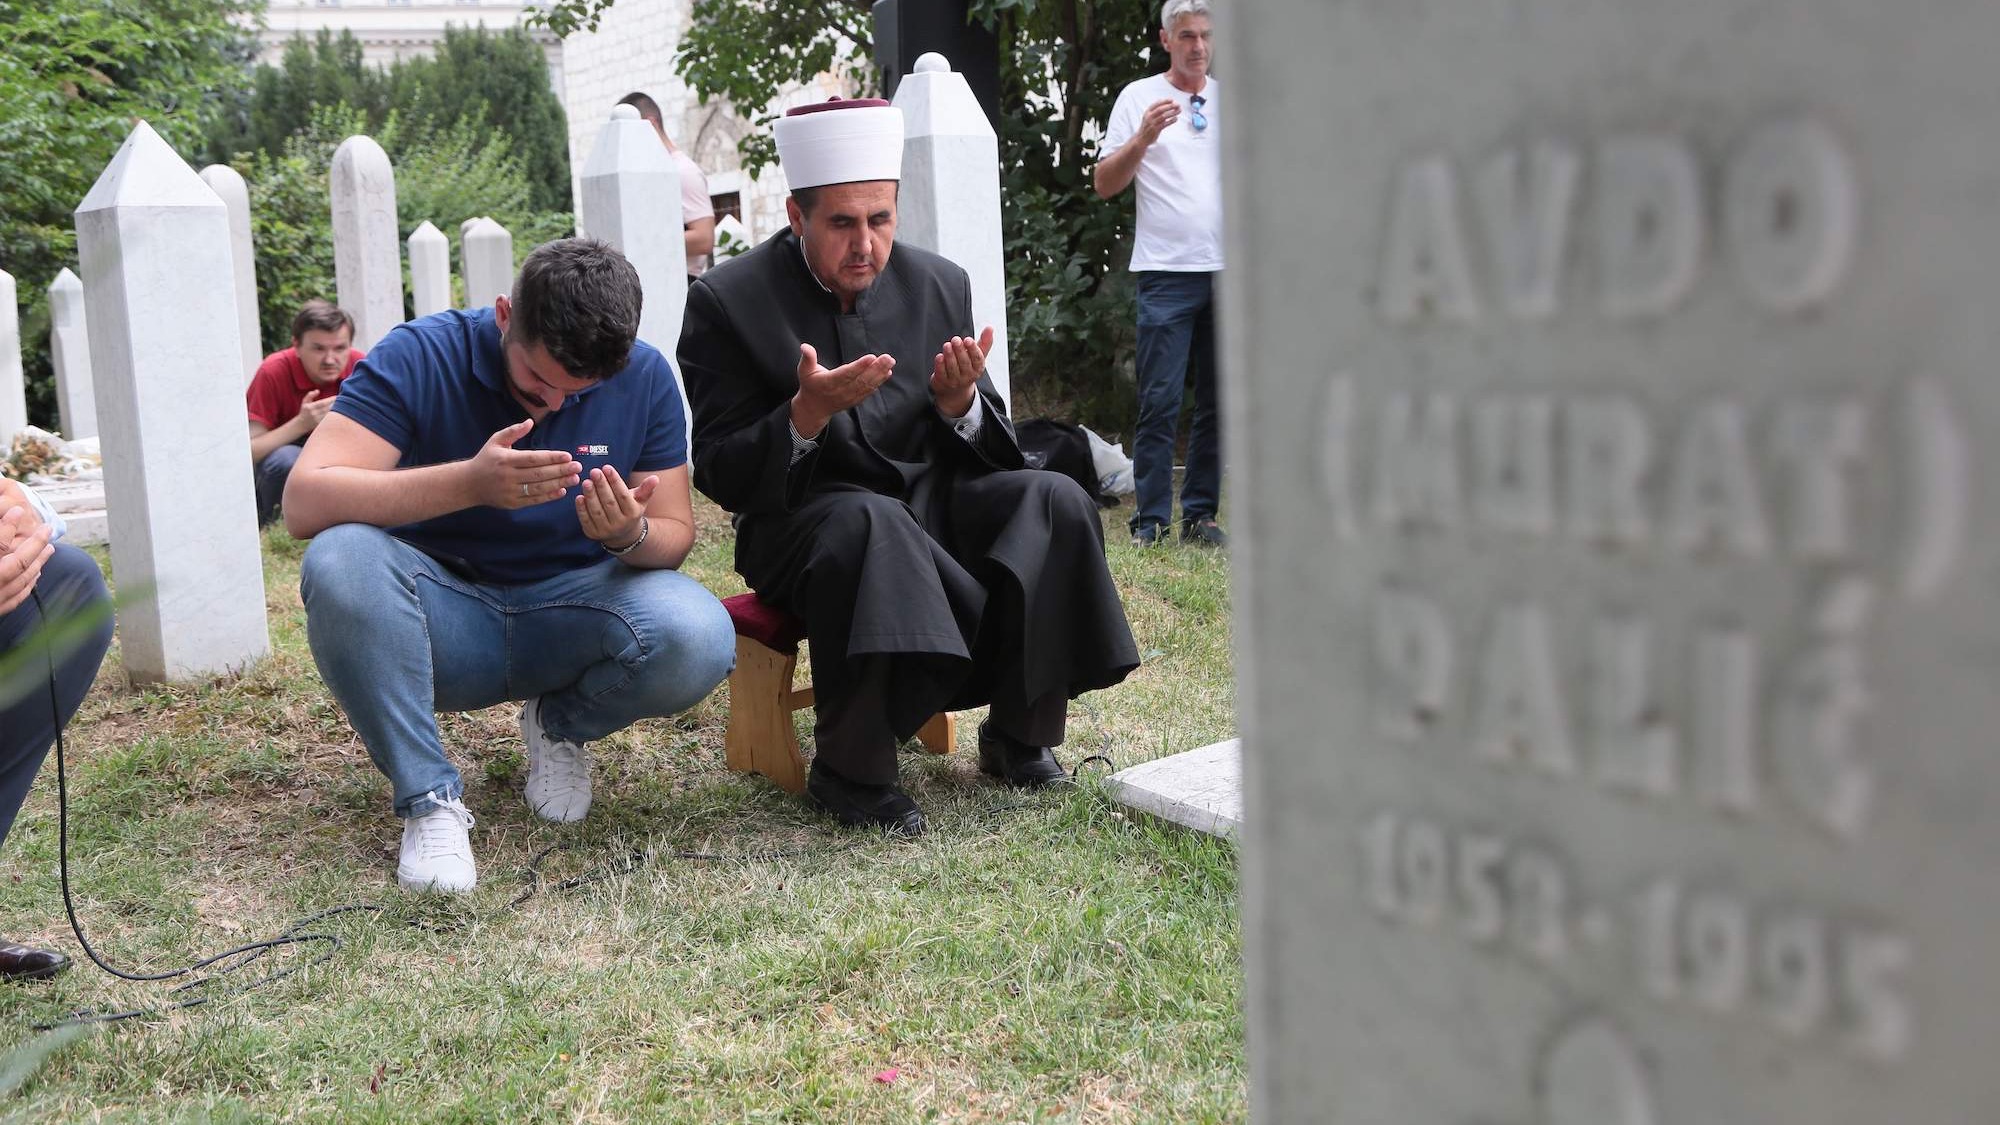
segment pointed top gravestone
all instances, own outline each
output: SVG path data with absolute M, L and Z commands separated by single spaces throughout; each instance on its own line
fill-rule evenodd
M 678 220 L 679 173 L 656 132 L 630 105 L 615 106 L 583 167 L 580 227 L 588 236 L 615 245 L 638 270 L 644 293 L 639 337 L 671 357 L 677 347 L 686 299 L 687 261 L 681 225 Z
M 492 307 L 496 297 L 511 293 L 514 276 L 513 238 L 505 228 L 490 218 L 478 218 L 463 225 L 461 240 L 461 260 L 466 303 L 471 308 Z
M 134 680 L 187 680 L 244 667 L 268 652 L 261 559 L 241 385 L 218 374 L 236 372 L 242 362 L 226 209 L 220 200 L 146 123 L 138 123 L 75 213 L 96 388 L 114 574 L 120 590 L 138 595 L 120 611 L 121 653 Z
M 213 164 L 201 169 L 200 177 L 221 200 L 228 211 L 241 348 L 244 359 L 244 382 L 247 387 L 262 359 L 253 237 L 247 184 L 238 172 L 226 164 Z
M 49 286 L 48 297 L 51 321 L 50 340 L 52 364 L 54 368 L 61 433 L 66 439 L 73 440 L 98 436 L 98 427 L 83 286 L 76 274 L 65 267 Z
M 0 456 L 5 456 L 10 448 L 13 436 L 28 424 L 25 391 L 25 382 L 20 350 L 17 285 L 12 275 L 0 269 Z
M 716 242 L 715 257 L 718 262 L 733 257 L 750 249 L 750 231 L 735 215 L 725 215 L 716 222 L 715 233 Z
M 617 246 L 638 272 L 644 296 L 638 338 L 658 348 L 677 368 L 676 353 L 686 304 L 687 262 L 679 209 L 679 172 L 652 126 L 640 119 L 634 106 L 615 106 L 583 169 L 580 226 L 590 236 Z M 683 385 L 680 390 L 687 434 L 691 436 L 692 419 Z
M 898 84 L 893 102 L 905 117 L 904 161 L 898 199 L 898 239 L 945 256 L 967 271 L 972 285 L 974 333 L 990 325 L 996 333 L 986 370 L 1005 401 L 1010 401 L 1005 272 L 1001 223 L 1000 163 L 997 136 L 963 76 L 952 71 L 944 56 L 927 52 Z
M 407 241 L 412 289 L 412 307 L 416 317 L 423 317 L 450 308 L 451 301 L 448 240 L 431 222 L 425 221 L 412 232 Z
M 404 318 L 400 243 L 393 167 L 382 147 L 370 137 L 358 135 L 345 139 L 333 154 L 330 182 L 338 302 L 355 318 L 354 348 L 366 351 Z

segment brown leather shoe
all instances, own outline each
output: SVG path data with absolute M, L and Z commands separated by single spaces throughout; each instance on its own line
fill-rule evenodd
M 51 950 L 36 949 L 0 939 L 0 979 L 19 981 L 52 977 L 68 968 L 71 962 L 64 954 Z
M 1000 778 L 1010 785 L 1022 788 L 1034 788 L 1071 780 L 1049 747 L 1030 746 L 1016 741 L 993 728 L 988 720 L 980 725 L 978 739 L 979 768 L 986 774 Z

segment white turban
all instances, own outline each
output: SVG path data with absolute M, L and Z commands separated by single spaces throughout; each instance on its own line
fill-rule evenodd
M 774 135 L 787 184 L 794 189 L 861 181 L 900 180 L 904 129 L 903 112 L 886 101 L 878 99 L 836 99 L 794 108 L 776 122 Z

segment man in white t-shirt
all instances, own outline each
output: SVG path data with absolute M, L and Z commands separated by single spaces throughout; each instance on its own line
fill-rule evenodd
M 662 112 L 656 102 L 645 93 L 634 92 L 620 99 L 619 104 L 635 106 L 642 118 L 653 126 L 675 163 L 679 172 L 685 249 L 690 279 L 699 276 L 708 266 L 715 239 L 715 219 L 705 174 L 692 159 L 675 145 L 664 128 Z
M 1147 546 L 1165 539 L 1172 514 L 1172 466 L 1184 388 L 1191 379 L 1195 403 L 1181 501 L 1181 540 L 1204 546 L 1224 546 L 1227 538 L 1215 519 L 1220 493 L 1220 441 L 1216 383 L 1214 281 L 1223 267 L 1219 88 L 1209 71 L 1211 24 L 1208 0 L 1165 0 L 1161 17 L 1161 42 L 1171 58 L 1168 72 L 1135 81 L 1122 90 L 1112 110 L 1094 175 L 1094 189 L 1105 199 L 1114 198 L 1136 180 L 1138 196 L 1136 234 L 1130 269 L 1137 275 L 1139 420 L 1134 445 L 1137 510 L 1130 524 L 1135 544 Z

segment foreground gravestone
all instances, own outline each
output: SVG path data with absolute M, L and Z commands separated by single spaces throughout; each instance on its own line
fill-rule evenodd
M 1243 685 L 1250 1104 L 1258 1121 L 1421 1125 L 1940 1125 L 1990 1119 L 2000 1099 L 2000 974 L 1993 961 L 2000 851 L 2000 601 L 1999 387 L 1989 308 L 2000 287 L 2000 152 L 1986 141 L 2000 112 L 2000 6 L 1984 0 L 1645 3 L 1359 4 L 1240 0 L 1216 36 L 1232 116 L 1224 333 Z
M 239 172 L 224 164 L 211 164 L 200 171 L 199 176 L 222 201 L 228 213 L 234 280 L 234 290 L 239 323 L 240 343 L 244 364 L 243 380 L 246 386 L 253 378 L 262 358 L 253 234 L 247 184 Z
M 21 358 L 17 285 L 13 275 L 0 269 L 0 459 L 6 456 L 13 436 L 28 424 L 25 391 L 25 379 Z
M 241 386 L 216 374 L 235 370 L 241 360 L 226 211 L 221 201 L 143 120 L 128 137 L 76 211 L 78 245 L 88 307 L 114 576 L 125 603 L 119 610 L 120 653 L 128 673 L 137 681 L 187 680 L 244 667 L 269 651 L 262 570 Z
M 76 274 L 67 268 L 60 271 L 48 290 L 50 317 L 50 349 L 56 384 L 60 431 L 65 439 L 73 440 L 97 436 L 98 426 L 83 286 Z
M 355 318 L 353 346 L 365 352 L 404 318 L 400 240 L 393 168 L 383 148 L 370 137 L 358 135 L 345 139 L 334 153 L 329 175 L 338 303 Z
M 993 326 L 996 336 L 985 367 L 1005 402 L 1010 402 L 1006 314 L 1006 285 L 1001 222 L 1000 161 L 996 134 L 963 75 L 953 72 L 944 56 L 929 52 L 917 58 L 913 72 L 900 79 L 893 101 L 905 116 L 904 159 L 898 201 L 898 239 L 942 255 L 966 270 L 972 283 L 974 333 Z

